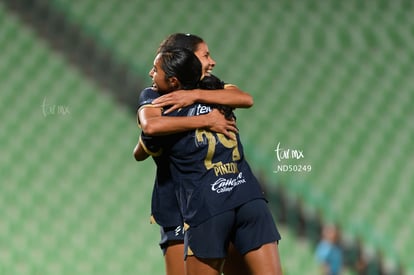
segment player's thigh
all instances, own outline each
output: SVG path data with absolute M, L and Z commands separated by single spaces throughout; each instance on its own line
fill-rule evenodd
M 181 275 L 185 274 L 184 257 L 184 245 L 183 241 L 170 241 L 168 245 L 165 250 L 164 258 L 165 262 L 166 275 Z
M 160 247 L 163 251 L 166 273 L 168 275 L 181 275 L 185 273 L 184 262 L 184 235 L 181 229 L 183 226 L 176 226 L 172 227 L 160 227 L 160 232 L 161 236 Z
M 224 275 L 250 275 L 250 273 L 241 253 L 238 251 L 232 243 L 230 243 L 227 256 L 224 263 L 223 270 Z
M 185 263 L 186 275 L 201 275 L 199 274 L 208 275 L 220 275 L 222 272 L 223 267 L 224 259 L 205 259 L 199 258 L 195 256 L 187 256 Z
M 249 267 L 249 269 L 252 275 L 282 275 L 282 271 L 279 253 L 277 243 L 276 242 L 272 243 L 268 243 L 263 245 L 257 249 L 250 251 L 244 255 L 244 259 Z

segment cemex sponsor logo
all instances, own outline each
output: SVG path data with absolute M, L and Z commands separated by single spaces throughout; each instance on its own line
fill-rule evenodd
M 240 172 L 236 178 L 220 178 L 216 180 L 212 185 L 211 183 L 211 190 L 218 193 L 230 192 L 237 186 L 246 182 L 246 181 L 241 172 Z

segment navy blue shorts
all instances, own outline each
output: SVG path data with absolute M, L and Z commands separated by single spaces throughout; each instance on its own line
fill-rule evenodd
M 160 226 L 160 228 L 161 240 L 159 244 L 161 249 L 162 249 L 164 256 L 166 252 L 166 250 L 171 242 L 175 243 L 180 242 L 184 242 L 184 233 L 183 226 L 169 227 L 164 227 Z
M 268 243 L 278 242 L 281 238 L 270 211 L 265 200 L 261 199 L 257 199 L 246 203 L 238 207 L 215 216 L 197 226 L 189 227 L 185 233 L 185 256 L 189 256 L 194 255 L 200 258 L 226 258 L 228 249 L 229 242 L 232 242 L 238 251 L 243 255 Z

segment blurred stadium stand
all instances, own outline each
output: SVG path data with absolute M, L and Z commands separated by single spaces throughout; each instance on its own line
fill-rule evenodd
M 283 235 L 280 247 L 285 274 L 319 274 L 313 254 L 322 223 L 337 223 L 341 228 L 347 265 L 346 274 L 414 274 L 414 267 L 411 254 L 414 250 L 414 204 L 410 199 L 413 193 L 414 110 L 414 52 L 410 47 L 414 41 L 414 4 L 410 1 L 310 1 L 194 1 L 38 0 L 1 0 L 0 5 L 0 115 L 2 124 L 0 134 L 0 274 L 137 274 L 163 274 L 163 261 L 157 245 L 159 231 L 148 223 L 149 202 L 155 166 L 150 162 L 135 164 L 131 152 L 138 135 L 133 108 L 139 89 L 151 83 L 147 75 L 159 42 L 172 32 L 188 32 L 198 34 L 206 40 L 217 63 L 215 74 L 253 94 L 256 104 L 251 110 L 237 110 L 238 122 L 247 156 L 263 183 Z M 303 151 L 304 158 L 278 161 L 275 150 L 279 144 L 285 149 Z M 311 172 L 274 172 L 280 165 L 311 165 Z

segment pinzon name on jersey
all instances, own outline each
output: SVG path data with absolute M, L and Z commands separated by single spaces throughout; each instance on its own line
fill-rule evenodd
M 238 167 L 236 163 L 232 162 L 230 163 L 226 163 L 221 165 L 215 166 L 214 167 L 214 171 L 216 176 L 228 174 L 232 174 L 239 173 Z

